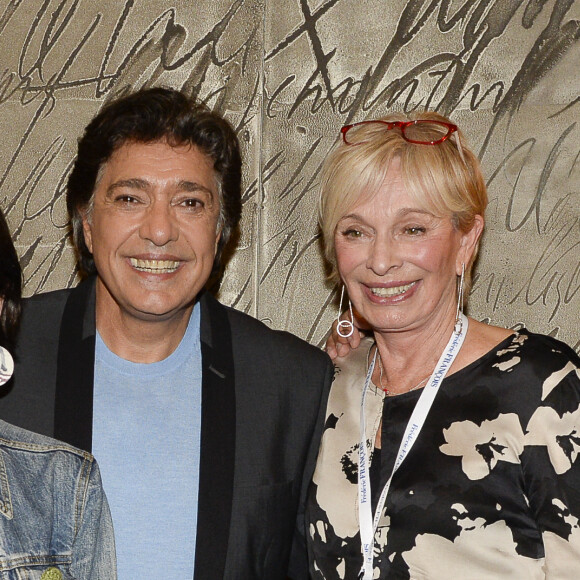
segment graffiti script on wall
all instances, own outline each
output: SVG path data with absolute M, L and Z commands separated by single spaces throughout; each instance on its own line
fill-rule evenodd
M 416 0 L 385 2 L 381 0 L 278 0 L 198 1 L 160 1 L 14 0 L 4 3 L 0 15 L 0 119 L 2 134 L 0 169 L 0 203 L 7 214 L 22 259 L 27 293 L 71 285 L 75 279 L 63 194 L 78 135 L 103 102 L 131 88 L 161 84 L 181 88 L 227 115 L 240 136 L 246 161 L 243 222 L 240 245 L 229 266 L 221 290 L 224 300 L 317 343 L 328 326 L 335 292 L 325 281 L 316 225 L 316 174 L 342 123 L 397 111 L 431 108 L 453 117 L 463 128 L 482 162 L 490 190 L 488 228 L 471 298 L 473 313 L 501 324 L 529 323 L 534 329 L 558 334 L 578 347 L 575 326 L 579 311 L 580 237 L 577 119 L 579 103 L 577 73 L 580 8 L 575 0 Z

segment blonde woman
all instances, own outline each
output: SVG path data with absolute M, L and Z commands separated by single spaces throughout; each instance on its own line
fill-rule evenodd
M 409 118 L 392 117 L 346 126 L 322 173 L 321 222 L 327 258 L 354 309 L 371 331 L 358 348 L 335 360 L 336 373 L 328 404 L 326 425 L 308 504 L 311 576 L 328 579 L 435 579 L 576 578 L 580 567 L 580 460 L 580 359 L 568 346 L 550 337 L 486 325 L 463 315 L 462 309 L 483 228 L 487 194 L 478 162 L 455 124 L 436 113 L 422 113 Z M 349 317 L 340 326 L 340 333 L 347 336 L 353 328 Z

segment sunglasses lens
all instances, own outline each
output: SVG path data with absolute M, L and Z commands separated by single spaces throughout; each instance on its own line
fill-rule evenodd
M 410 141 L 427 144 L 438 143 L 447 137 L 451 130 L 444 124 L 434 121 L 417 121 L 404 128 L 404 137 Z

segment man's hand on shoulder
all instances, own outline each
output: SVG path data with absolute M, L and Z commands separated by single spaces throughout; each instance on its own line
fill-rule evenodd
M 353 317 L 353 332 L 349 337 L 345 337 L 338 334 L 337 329 L 338 321 L 334 321 L 326 341 L 325 350 L 329 356 L 333 361 L 337 358 L 346 356 L 352 350 L 356 349 L 360 344 L 361 339 L 366 335 L 365 331 L 370 330 L 366 321 L 355 314 Z M 348 320 L 350 317 L 350 312 L 346 311 L 340 315 L 340 320 Z

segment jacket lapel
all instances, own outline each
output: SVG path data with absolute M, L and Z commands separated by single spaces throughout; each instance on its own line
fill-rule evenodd
M 213 580 L 224 577 L 232 508 L 236 439 L 235 382 L 231 330 L 225 307 L 205 292 L 201 298 L 202 408 L 198 514 L 195 565 L 195 580 Z M 95 278 L 83 282 L 72 290 L 65 307 L 60 329 L 55 410 L 55 437 L 87 451 L 91 451 L 92 439 L 94 360 L 95 354 Z
M 202 396 L 201 449 L 197 533 L 194 576 L 196 580 L 213 580 L 224 577 L 232 508 L 235 454 L 236 411 L 235 398 L 235 381 L 231 331 L 226 308 L 205 292 L 201 299 Z
M 92 439 L 94 359 L 95 355 L 95 277 L 84 281 L 71 291 L 64 310 L 60 328 L 55 403 L 55 423 L 54 436 L 70 444 L 91 452 Z

